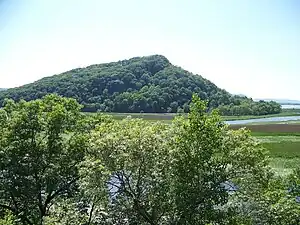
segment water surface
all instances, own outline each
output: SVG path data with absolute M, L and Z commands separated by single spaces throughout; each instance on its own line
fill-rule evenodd
M 243 120 L 227 121 L 225 122 L 231 125 L 237 125 L 253 123 L 260 123 L 277 122 L 282 122 L 293 121 L 300 120 L 300 116 L 287 116 L 283 117 L 275 117 L 265 118 L 251 119 Z

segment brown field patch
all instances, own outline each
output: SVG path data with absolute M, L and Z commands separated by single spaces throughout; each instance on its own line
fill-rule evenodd
M 246 125 L 231 125 L 230 128 L 235 129 L 233 130 L 245 127 L 253 132 L 271 132 L 290 133 L 296 133 L 300 132 L 300 124 L 270 124 L 254 125 L 250 125 L 244 124 Z

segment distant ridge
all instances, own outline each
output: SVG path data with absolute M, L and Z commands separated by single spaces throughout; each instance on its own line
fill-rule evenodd
M 300 100 L 283 99 L 272 99 L 266 98 L 268 99 L 255 99 L 255 101 L 259 101 L 261 100 L 269 102 L 272 101 L 276 102 L 282 105 L 300 105 Z

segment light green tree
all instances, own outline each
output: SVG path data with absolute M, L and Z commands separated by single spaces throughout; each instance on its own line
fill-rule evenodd
M 206 103 L 202 101 L 194 95 L 190 108 L 190 112 L 187 119 L 182 118 L 175 122 L 176 126 L 173 145 L 172 157 L 173 193 L 176 209 L 174 213 L 176 224 L 207 224 L 211 223 L 222 224 L 241 224 L 241 219 L 237 220 L 238 215 L 235 210 L 230 204 L 232 196 L 242 201 L 242 196 L 246 196 L 255 191 L 259 192 L 267 181 L 269 176 L 269 168 L 265 150 L 251 136 L 249 132 L 243 129 L 236 131 L 232 131 L 221 119 L 217 112 L 207 113 Z
M 98 126 L 92 136 L 90 154 L 86 158 L 85 164 L 90 166 L 83 166 L 82 173 L 86 176 L 82 176 L 82 183 L 85 187 L 87 196 L 93 196 L 95 202 L 106 208 L 106 213 L 109 214 L 107 221 L 113 224 L 160 224 L 169 208 L 169 190 L 170 156 L 168 142 L 170 138 L 169 132 L 166 125 L 159 123 L 154 124 L 141 120 L 126 119 L 121 121 L 116 121 L 102 124 Z

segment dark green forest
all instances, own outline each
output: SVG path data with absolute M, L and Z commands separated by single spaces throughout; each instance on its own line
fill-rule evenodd
M 249 98 L 230 94 L 226 91 L 219 88 L 213 83 L 199 75 L 195 75 L 179 67 L 172 65 L 166 57 L 159 55 L 153 55 L 145 57 L 138 57 L 126 60 L 116 62 L 92 65 L 85 68 L 77 68 L 64 73 L 44 78 L 33 83 L 16 88 L 11 88 L 0 93 L 0 104 L 2 105 L 5 98 L 10 98 L 16 100 L 31 100 L 38 99 L 50 93 L 55 93 L 65 97 L 71 97 L 75 99 L 84 106 L 83 111 L 92 112 L 100 111 L 105 112 L 151 113 L 182 112 L 189 112 L 189 104 L 193 93 L 196 93 L 202 100 L 207 100 L 209 109 L 219 108 L 221 114 L 226 115 L 262 115 L 279 113 L 281 110 L 280 105 L 274 102 L 255 102 Z

